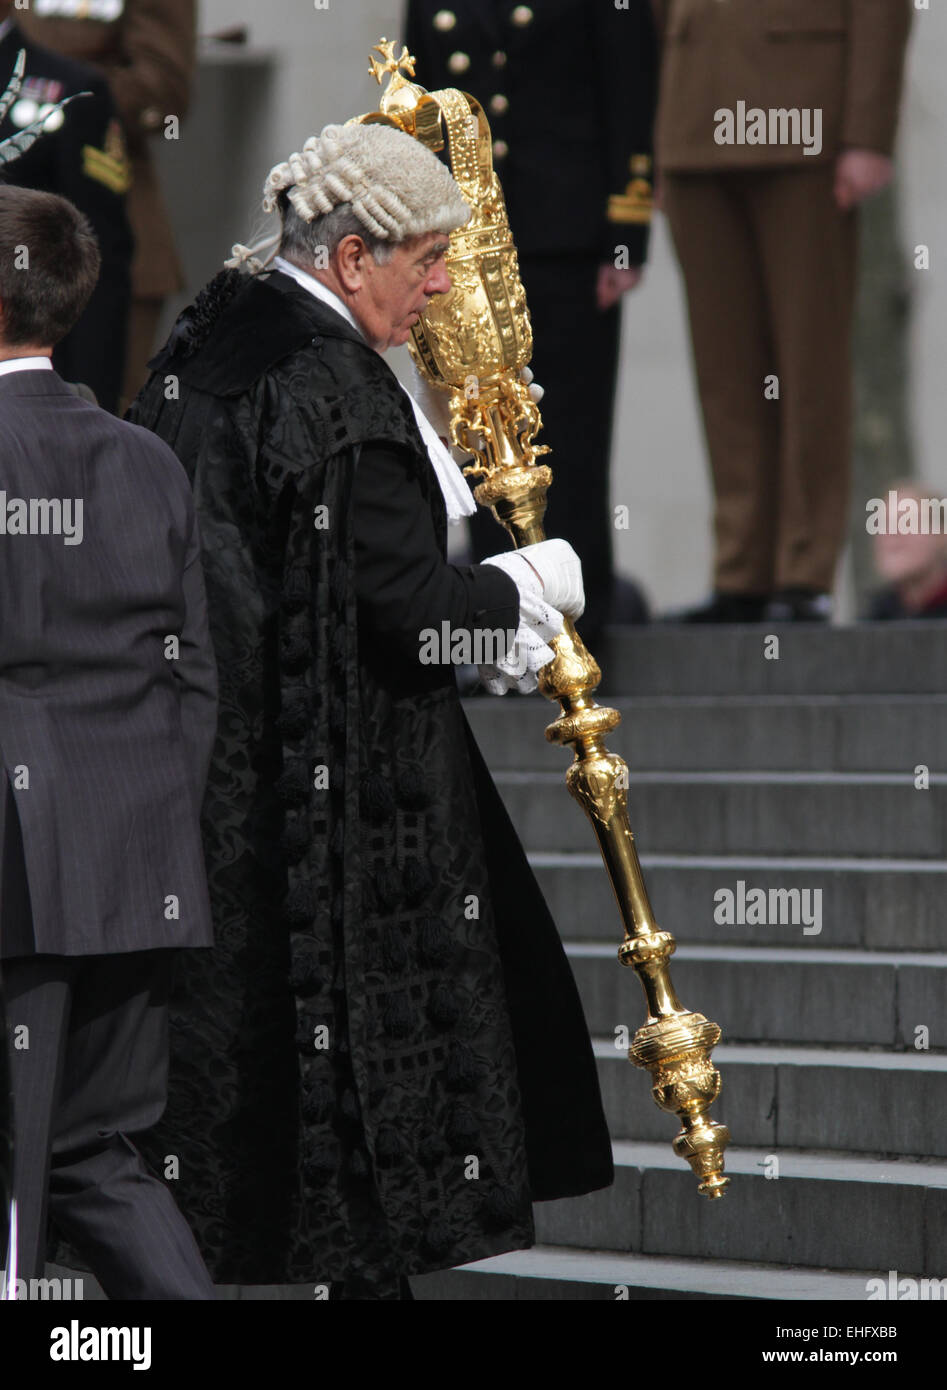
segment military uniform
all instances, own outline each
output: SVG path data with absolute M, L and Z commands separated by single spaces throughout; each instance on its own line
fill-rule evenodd
M 448 10 L 435 0 L 411 0 L 407 7 L 406 44 L 417 60 L 417 81 L 430 90 L 455 86 L 481 100 L 492 128 L 494 165 L 503 187 L 533 325 L 535 350 L 532 368 L 545 389 L 542 440 L 553 448 L 554 484 L 549 493 L 547 534 L 569 539 L 583 559 L 587 605 L 583 628 L 590 641 L 607 616 L 612 584 L 612 538 L 608 469 L 620 330 L 619 307 L 599 312 L 595 296 L 599 265 L 616 262 L 616 247 L 627 247 L 627 266 L 640 265 L 645 260 L 651 209 L 651 133 L 656 61 L 652 21 L 647 0 L 632 0 L 625 10 L 606 0 L 536 0 L 529 6 L 502 0 L 456 0 Z M 484 513 L 471 523 L 478 556 L 497 552 L 497 526 Z M 551 85 L 568 63 L 568 81 L 561 89 Z
M 148 144 L 148 138 L 164 132 L 166 116 L 184 117 L 195 63 L 196 0 L 67 0 L 34 0 L 22 17 L 23 32 L 56 51 L 91 64 L 104 73 L 125 128 L 132 167 L 129 213 L 136 245 L 132 271 L 133 299 L 125 394 L 130 400 L 145 379 L 164 297 L 184 288 L 184 279 Z
M 49 109 L 47 132 L 26 153 L 0 171 L 0 181 L 65 196 L 89 218 L 103 255 L 99 282 L 80 321 L 53 352 L 54 367 L 66 381 L 80 381 L 91 387 L 102 407 L 116 412 L 121 389 L 130 295 L 130 271 L 133 243 L 125 208 L 129 169 L 122 130 L 105 82 L 90 69 L 28 42 L 15 24 L 6 29 L 0 43 L 0 92 L 4 87 L 22 47 L 26 50 L 25 78 L 19 95 L 0 124 L 0 140 L 18 134 Z M 61 99 L 86 90 L 93 95 L 76 100 L 61 112 L 52 109 Z
M 839 210 L 834 195 L 835 166 L 840 151 L 856 149 L 892 154 L 911 8 L 908 0 L 654 0 L 662 53 L 656 148 L 666 210 L 686 285 L 697 376 L 716 494 L 714 586 L 719 595 L 769 595 L 784 591 L 829 592 L 844 539 L 850 478 L 851 430 L 851 330 L 855 297 L 857 212 Z M 820 112 L 821 140 L 811 125 L 807 154 L 801 125 L 794 144 L 792 126 L 769 125 L 769 111 Z M 753 143 L 746 113 L 766 112 L 766 143 Z M 733 143 L 723 143 L 722 111 L 734 112 Z

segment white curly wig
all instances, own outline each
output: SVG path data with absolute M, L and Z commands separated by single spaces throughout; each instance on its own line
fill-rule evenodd
M 327 125 L 319 135 L 308 138 L 301 151 L 271 169 L 263 188 L 263 209 L 267 214 L 276 211 L 283 193 L 303 220 L 311 222 L 346 204 L 369 235 L 384 242 L 396 243 L 432 232 L 449 232 L 469 221 L 471 210 L 446 166 L 417 139 L 388 125 L 374 124 Z M 249 248 L 235 245 L 233 265 L 249 261 L 252 269 L 258 267 Z

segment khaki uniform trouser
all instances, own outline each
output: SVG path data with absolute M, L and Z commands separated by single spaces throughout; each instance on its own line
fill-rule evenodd
M 136 299 L 132 300 L 130 312 L 126 366 L 121 413 L 125 412 L 149 376 L 147 363 L 158 348 L 155 340 L 164 302 L 162 298 Z
M 830 591 L 845 535 L 851 467 L 852 393 L 851 339 L 857 260 L 857 214 L 839 212 L 832 194 L 834 162 L 810 168 L 794 166 L 775 170 L 664 174 L 664 204 L 685 281 L 699 393 L 715 489 L 715 589 L 723 592 L 764 594 L 794 586 Z M 767 399 L 766 378 L 778 377 L 779 399 Z

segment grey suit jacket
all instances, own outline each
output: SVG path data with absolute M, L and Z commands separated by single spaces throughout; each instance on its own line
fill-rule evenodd
M 78 955 L 213 944 L 199 827 L 199 810 L 216 728 L 216 671 L 208 632 L 199 540 L 189 482 L 173 452 L 152 433 L 120 421 L 75 395 L 55 373 L 39 370 L 0 375 L 0 851 L 12 843 L 11 806 L 17 811 L 31 912 L 23 916 L 8 890 L 6 913 L 0 900 L 0 957 L 36 952 Z

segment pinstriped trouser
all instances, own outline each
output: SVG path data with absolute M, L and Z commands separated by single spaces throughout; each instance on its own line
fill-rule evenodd
M 150 1173 L 127 1135 L 154 1125 L 165 1107 L 167 1079 L 167 1001 L 173 952 L 166 949 L 107 956 L 25 956 L 3 961 L 2 971 L 10 1040 L 15 1139 L 14 1182 L 19 1224 L 18 1278 L 40 1277 L 43 1272 L 47 1209 L 66 1239 L 80 1252 L 111 1299 L 212 1300 L 215 1292 L 193 1237 L 168 1188 Z

